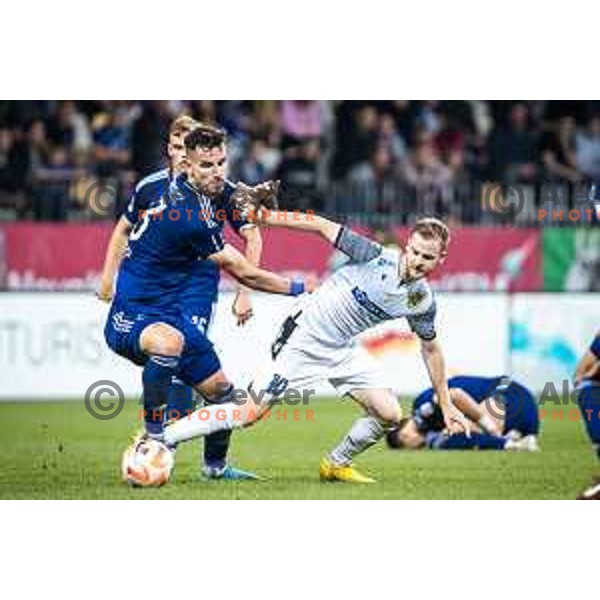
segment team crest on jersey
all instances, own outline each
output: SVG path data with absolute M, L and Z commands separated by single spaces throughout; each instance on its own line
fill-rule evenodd
M 426 292 L 422 290 L 417 290 L 409 292 L 407 299 L 407 304 L 408 308 L 414 308 L 422 302 L 426 296 Z

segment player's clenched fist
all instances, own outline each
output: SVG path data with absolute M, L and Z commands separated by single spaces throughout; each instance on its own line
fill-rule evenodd
M 108 282 L 103 282 L 101 281 L 100 285 L 96 293 L 97 298 L 103 302 L 110 303 L 113 298 L 113 285 L 112 281 Z
M 280 185 L 280 181 L 267 181 L 255 186 L 248 186 L 242 182 L 236 183 L 236 188 L 231 197 L 237 209 L 241 211 L 244 216 L 254 213 L 261 207 L 274 210 L 278 209 L 278 196 Z

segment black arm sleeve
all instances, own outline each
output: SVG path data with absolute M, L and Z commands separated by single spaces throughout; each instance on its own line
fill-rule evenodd
M 337 238 L 334 243 L 335 247 L 347 255 L 354 262 L 360 263 L 367 262 L 380 255 L 382 251 L 382 246 L 366 237 L 356 233 L 344 226 L 340 228 Z
M 412 331 L 418 335 L 422 339 L 426 341 L 431 341 L 436 338 L 435 320 L 436 314 L 436 306 L 434 301 L 430 308 L 425 312 L 419 315 L 408 316 L 407 319 Z

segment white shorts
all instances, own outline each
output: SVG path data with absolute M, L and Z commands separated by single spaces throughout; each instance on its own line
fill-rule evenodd
M 278 355 L 260 368 L 251 384 L 254 390 L 265 390 L 268 395 L 281 397 L 284 392 L 294 389 L 301 394 L 312 392 L 325 381 L 329 382 L 340 396 L 344 396 L 354 389 L 371 389 L 387 387 L 376 363 L 366 350 L 356 342 L 340 347 L 332 347 L 324 344 L 300 326 L 292 334 Z

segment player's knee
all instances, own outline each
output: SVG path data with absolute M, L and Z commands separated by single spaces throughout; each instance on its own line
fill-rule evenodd
M 181 356 L 185 343 L 184 338 L 182 333 L 173 327 L 165 324 L 155 324 L 145 330 L 140 337 L 140 345 L 143 351 L 147 353 L 164 355 L 165 356 Z
M 183 351 L 184 344 L 182 336 L 177 335 L 173 335 L 164 340 L 164 347 L 163 354 L 170 356 L 180 356 Z
M 381 423 L 384 427 L 396 427 L 401 423 L 402 417 L 402 411 L 400 405 L 395 401 L 391 402 L 380 403 L 374 406 L 374 415 Z

